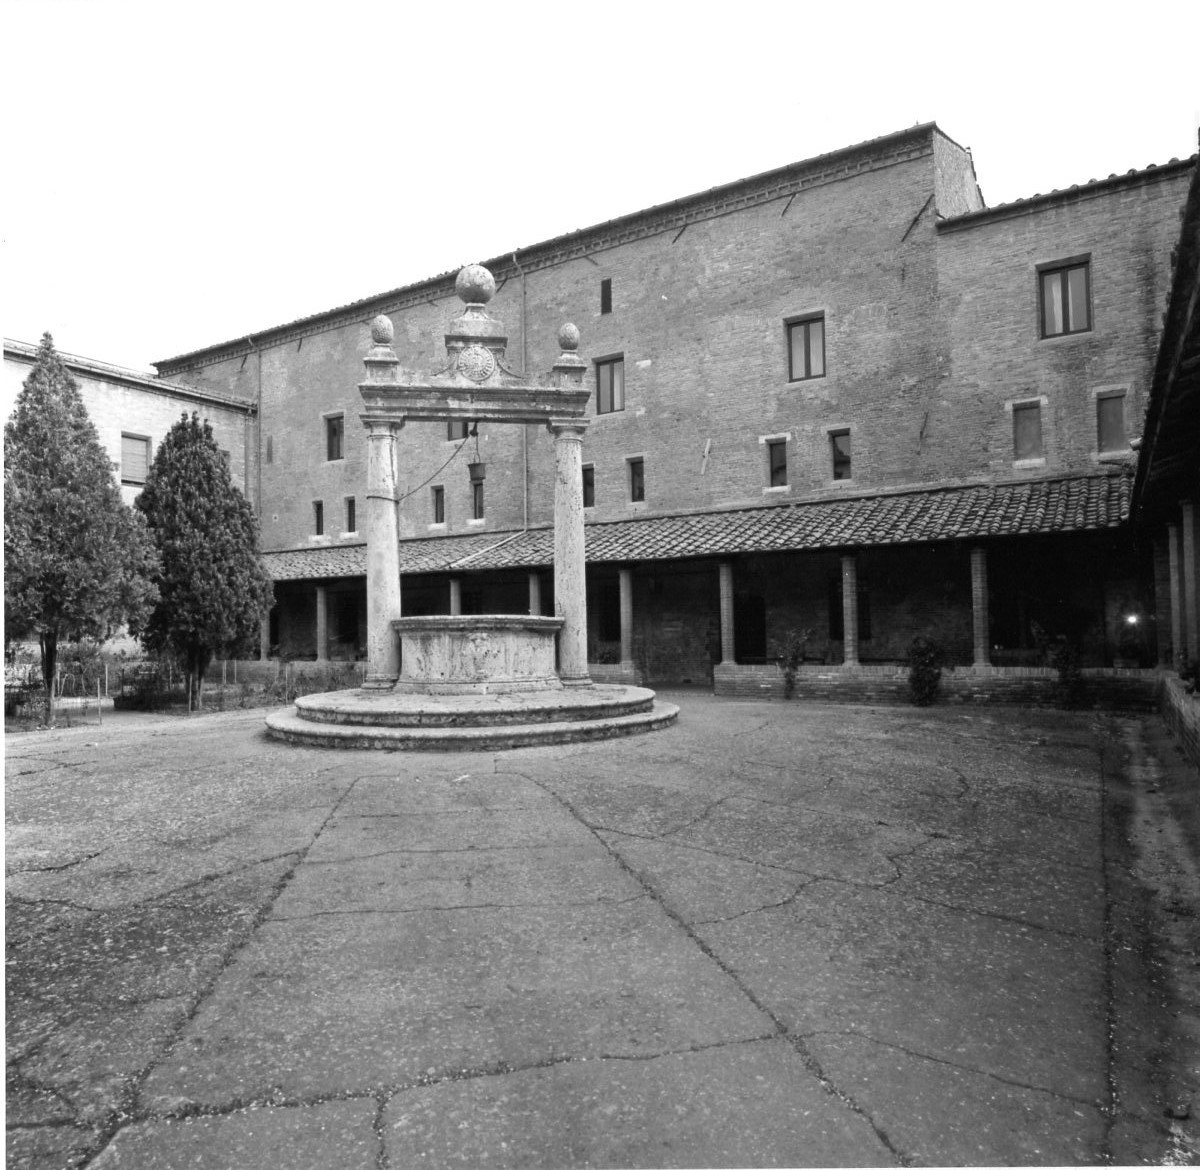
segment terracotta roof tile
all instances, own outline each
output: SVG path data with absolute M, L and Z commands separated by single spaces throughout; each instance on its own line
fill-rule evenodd
M 808 551 L 1107 529 L 1119 526 L 1128 519 L 1132 478 L 1117 474 L 1031 482 L 933 489 L 896 494 L 593 523 L 586 526 L 586 552 L 589 562 L 666 560 L 776 551 Z M 553 563 L 553 531 L 547 527 L 521 532 L 482 533 L 402 541 L 401 572 L 426 573 L 544 566 Z M 264 554 L 275 580 L 313 579 L 365 575 L 365 544 Z

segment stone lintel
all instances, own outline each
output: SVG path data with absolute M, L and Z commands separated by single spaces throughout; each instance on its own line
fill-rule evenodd
M 568 389 L 525 386 L 485 386 L 457 380 L 442 385 L 432 384 L 417 385 L 365 383 L 358 386 L 366 409 L 362 416 L 364 422 L 425 422 L 464 420 L 485 422 L 542 424 L 554 419 L 578 419 L 583 418 L 591 392 L 586 388 Z

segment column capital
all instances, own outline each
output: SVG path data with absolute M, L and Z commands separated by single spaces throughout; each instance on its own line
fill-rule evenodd
M 563 439 L 569 441 L 582 441 L 584 433 L 590 424 L 590 420 L 585 418 L 552 418 L 547 420 L 547 429 L 558 439 Z
M 363 415 L 359 417 L 369 433 L 368 438 L 384 438 L 393 437 L 403 429 L 407 420 L 403 418 L 396 419 L 391 417 L 385 418 L 367 415 Z

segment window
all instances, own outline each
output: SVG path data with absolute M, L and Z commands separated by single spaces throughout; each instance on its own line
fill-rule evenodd
M 1125 393 L 1105 393 L 1097 397 L 1097 436 L 1099 452 L 1125 452 L 1129 450 L 1125 424 Z
M 440 525 L 445 524 L 445 502 L 444 487 L 439 485 L 431 488 L 432 518 L 432 523 Z
M 1041 410 L 1041 402 L 1018 403 L 1012 407 L 1013 425 L 1013 439 L 1014 461 L 1038 459 L 1043 457 Z
M 832 469 L 832 478 L 836 481 L 852 479 L 851 444 L 851 435 L 849 429 L 829 432 Z
M 787 447 L 785 439 L 767 441 L 768 468 L 769 486 L 774 487 L 786 486 L 788 482 L 787 469 Z
M 823 314 L 787 323 L 789 365 L 789 382 L 825 376 L 824 335 L 824 319 Z
M 476 520 L 480 520 L 484 519 L 484 481 L 475 481 L 471 483 L 472 499 L 472 518 Z
M 597 393 L 596 414 L 602 414 L 623 411 L 625 406 L 623 358 L 619 357 L 596 362 Z
M 327 461 L 342 460 L 344 453 L 343 449 L 344 431 L 344 415 L 338 415 L 325 418 L 326 430 Z
M 464 439 L 468 436 L 470 425 L 467 420 L 453 420 L 447 423 L 447 441 L 454 441 Z
M 612 312 L 612 282 L 611 278 L 605 278 L 601 280 L 600 299 L 600 310 L 601 314 L 607 314 Z
M 356 501 L 355 497 L 345 497 L 345 531 L 349 533 L 357 532 L 356 521 Z
M 314 534 L 319 536 L 324 534 L 324 526 L 323 501 L 318 500 L 313 502 L 314 528 Z
M 582 491 L 584 508 L 591 508 L 595 506 L 595 481 L 593 465 L 584 465 L 582 469 Z
M 120 471 L 122 484 L 144 484 L 149 469 L 150 453 L 150 441 L 147 437 L 128 434 L 122 434 L 121 464 Z
M 644 460 L 639 458 L 629 460 L 628 464 L 629 470 L 629 489 L 631 502 L 644 502 L 645 496 L 644 471 Z
M 1087 331 L 1091 329 L 1090 307 L 1090 263 L 1086 261 L 1044 269 L 1040 272 L 1041 334 L 1043 338 Z

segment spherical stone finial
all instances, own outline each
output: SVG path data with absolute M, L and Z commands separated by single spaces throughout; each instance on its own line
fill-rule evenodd
M 455 286 L 456 293 L 465 304 L 485 304 L 491 300 L 496 290 L 495 279 L 489 270 L 478 264 L 469 264 L 458 273 Z
M 581 338 L 580 330 L 572 323 L 563 323 L 558 333 L 558 341 L 561 348 L 564 352 L 575 352 L 578 348 Z
M 383 346 L 391 345 L 394 339 L 394 325 L 390 318 L 383 313 L 374 318 L 371 324 L 371 334 L 374 344 Z

